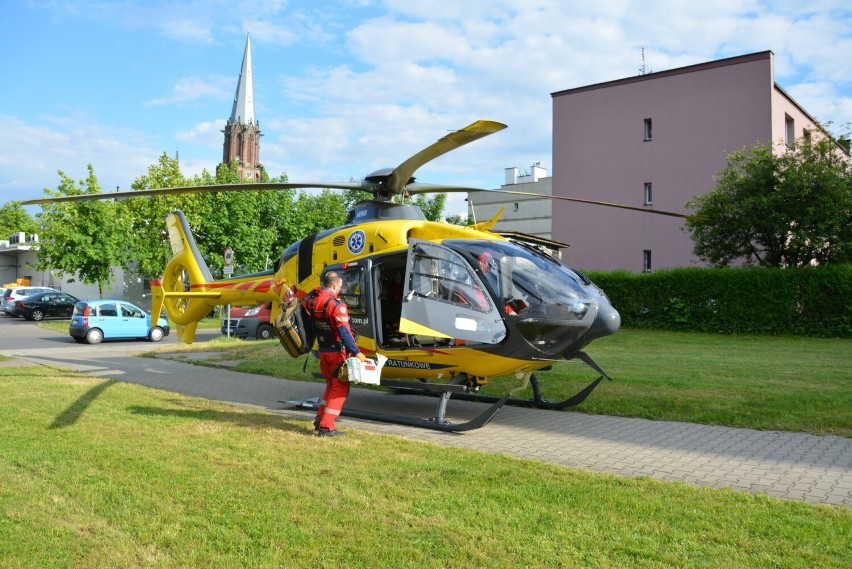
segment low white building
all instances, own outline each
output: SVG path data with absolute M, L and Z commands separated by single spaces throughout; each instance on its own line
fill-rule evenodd
M 60 276 L 53 270 L 40 271 L 36 269 L 39 247 L 38 234 L 15 233 L 7 240 L 0 240 L 0 285 L 11 283 L 20 283 L 28 280 L 30 285 L 50 287 L 84 300 L 99 298 L 98 286 L 85 284 L 75 276 L 67 275 Z M 150 285 L 145 279 L 128 275 L 121 268 L 117 267 L 113 269 L 113 280 L 110 287 L 104 290 L 104 297 L 131 301 L 145 308 L 150 304 Z
M 535 194 L 552 195 L 552 178 L 547 176 L 547 170 L 537 163 L 527 172 L 521 173 L 517 167 L 505 168 L 505 183 L 497 192 L 482 191 L 468 194 L 468 218 L 479 223 L 491 219 L 503 208 L 503 212 L 500 219 L 493 229 L 496 232 L 510 231 L 523 233 L 544 239 L 551 239 L 552 233 L 551 199 L 547 198 L 507 193 L 505 192 L 529 192 Z

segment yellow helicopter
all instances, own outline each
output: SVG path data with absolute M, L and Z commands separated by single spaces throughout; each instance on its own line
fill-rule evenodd
M 198 322 L 219 305 L 249 306 L 271 302 L 276 332 L 290 355 L 297 357 L 311 346 L 293 346 L 290 315 L 301 299 L 319 285 L 322 274 L 333 269 L 344 278 L 345 287 L 340 295 L 349 307 L 351 325 L 362 353 L 387 357 L 381 372 L 381 385 L 439 395 L 435 417 L 425 419 L 373 414 L 347 408 L 343 414 L 448 431 L 463 431 L 481 427 L 506 403 L 551 408 L 566 408 L 582 402 L 607 375 L 583 349 L 592 341 L 618 331 L 621 318 L 605 294 L 584 275 L 564 266 L 523 236 L 506 237 L 491 231 L 499 217 L 467 227 L 428 221 L 417 206 L 393 202 L 398 196 L 427 192 L 478 191 L 482 189 L 417 183 L 412 176 L 420 166 L 447 152 L 507 127 L 503 123 L 481 120 L 449 134 L 392 169 L 378 170 L 357 183 L 264 183 L 234 186 L 216 185 L 69 196 L 32 200 L 24 204 L 213 191 L 252 191 L 297 188 L 332 188 L 370 192 L 374 198 L 356 203 L 343 226 L 315 233 L 287 247 L 272 270 L 218 280 L 213 278 L 198 249 L 184 213 L 176 210 L 165 219 L 173 255 L 161 278 L 152 280 L 152 315 L 165 310 L 182 342 L 192 343 Z M 543 399 L 534 372 L 576 358 L 597 372 L 598 378 L 576 395 L 559 403 Z M 477 393 L 489 378 L 512 374 L 532 384 L 534 399 L 483 397 Z M 446 405 L 452 396 L 492 403 L 477 417 L 462 424 L 446 420 Z M 296 402 L 305 407 L 315 407 L 315 400 Z M 647 211 L 618 204 L 590 202 Z M 566 197 L 546 196 L 574 201 L 589 201 Z M 656 211 L 665 215 L 688 216 Z

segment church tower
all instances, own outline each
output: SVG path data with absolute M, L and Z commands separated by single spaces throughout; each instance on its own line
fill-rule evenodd
M 250 36 L 249 32 L 247 39 L 240 75 L 235 95 L 231 114 L 224 129 L 223 164 L 227 165 L 236 160 L 239 165 L 239 171 L 242 178 L 251 181 L 261 181 L 262 167 L 260 160 L 260 139 L 261 135 L 259 125 L 255 118 L 253 95 Z

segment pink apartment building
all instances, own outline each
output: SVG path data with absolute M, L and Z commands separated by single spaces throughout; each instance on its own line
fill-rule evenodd
M 637 76 L 553 93 L 553 152 L 552 194 L 615 202 L 639 207 L 688 213 L 684 204 L 698 194 L 708 193 L 714 186 L 714 174 L 726 165 L 726 154 L 761 142 L 783 144 L 802 136 L 815 127 L 815 120 L 775 83 L 772 51 L 763 52 Z M 552 207 L 552 239 L 572 245 L 561 253 L 564 263 L 585 270 L 625 270 L 637 272 L 666 268 L 703 265 L 692 253 L 692 242 L 680 219 L 598 206 L 554 200 Z

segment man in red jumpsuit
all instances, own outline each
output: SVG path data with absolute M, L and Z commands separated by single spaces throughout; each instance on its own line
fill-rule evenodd
M 318 430 L 318 436 L 340 436 L 344 434 L 336 429 L 335 420 L 340 414 L 350 389 L 350 384 L 339 379 L 339 371 L 348 357 L 356 357 L 363 362 L 367 359 L 359 350 L 350 326 L 347 305 L 337 298 L 343 286 L 343 279 L 335 271 L 330 271 L 323 276 L 321 286 L 317 288 L 317 293 L 305 300 L 305 307 L 313 322 L 319 350 L 320 369 L 326 379 L 327 384 L 314 423 Z

